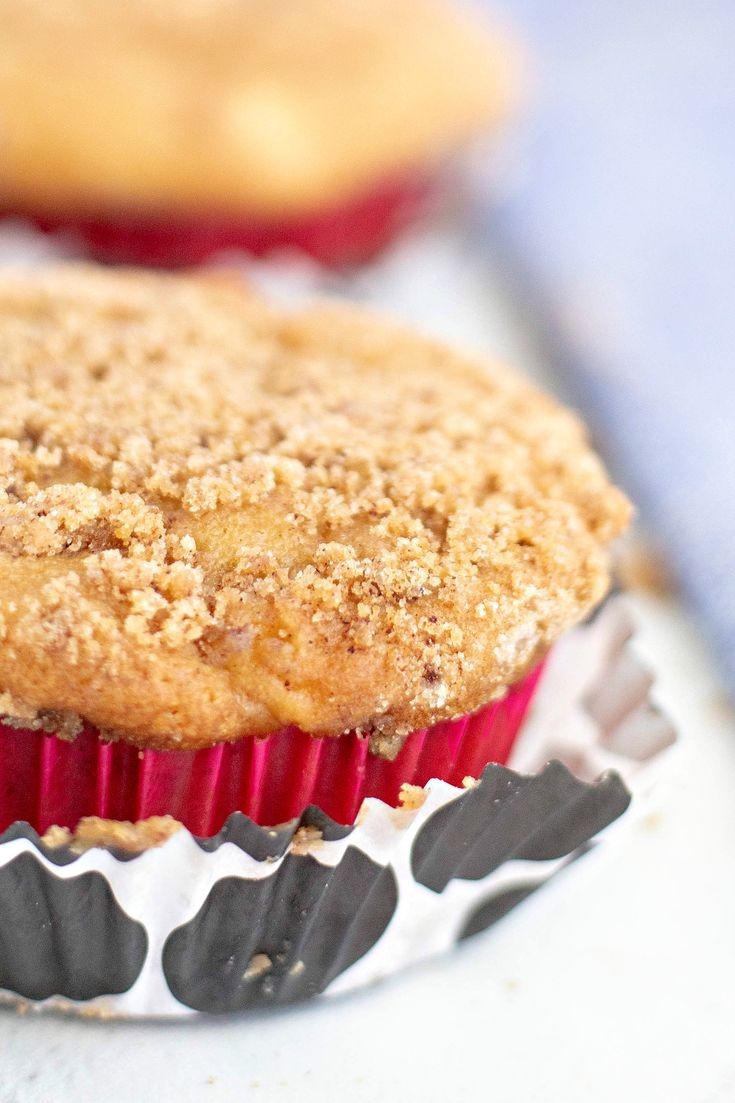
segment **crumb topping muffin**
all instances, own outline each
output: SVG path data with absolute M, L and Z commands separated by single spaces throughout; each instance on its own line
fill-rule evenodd
M 368 188 L 373 182 L 435 160 L 503 114 L 515 94 L 516 63 L 504 39 L 442 0 L 149 0 L 0 0 L 0 199 L 11 209 L 99 211 L 244 211 L 259 217 L 304 215 Z
M 576 418 L 501 365 L 475 360 L 353 307 L 323 304 L 287 313 L 227 276 L 164 276 L 75 266 L 0 275 L 0 711 L 22 725 L 74 732 L 82 721 L 146 747 L 199 747 L 291 726 L 322 735 L 363 730 L 388 755 L 405 733 L 475 709 L 504 692 L 541 658 L 556 637 L 598 602 L 608 584 L 607 545 L 627 524 L 629 504 L 609 482 Z

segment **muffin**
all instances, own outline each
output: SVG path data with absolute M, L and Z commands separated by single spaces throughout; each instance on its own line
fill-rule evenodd
M 93 780 L 95 751 L 103 744 L 114 763 L 105 797 L 121 820 L 173 813 L 194 830 L 218 829 L 226 813 L 238 809 L 269 824 L 300 814 L 312 795 L 331 816 L 341 818 L 344 776 L 361 781 L 343 818 L 350 823 L 364 795 L 398 796 L 382 787 L 399 763 L 401 782 L 420 783 L 435 775 L 454 782 L 508 751 L 470 762 L 457 739 L 457 717 L 488 716 L 490 740 L 527 699 L 540 664 L 555 639 L 590 611 L 608 586 L 607 546 L 628 520 L 628 505 L 609 484 L 576 419 L 499 365 L 486 366 L 344 306 L 322 306 L 284 314 L 228 279 L 168 278 L 63 267 L 29 277 L 5 276 L 0 284 L 2 391 L 0 414 L 3 498 L 0 516 L 0 687 L 11 726 L 57 732 L 92 761 L 75 781 Z M 136 778 L 161 751 L 189 756 L 215 748 L 246 777 L 254 769 L 259 781 L 202 825 L 190 805 L 127 807 L 122 798 L 147 794 Z M 79 804 L 70 818 L 109 810 Z M 104 794 L 97 780 L 83 800 L 94 802 Z M 39 808 L 39 829 L 59 821 Z M 425 749 L 433 769 L 415 774 Z M 271 761 L 261 761 L 273 733 Z M 451 758 L 437 763 L 437 743 Z
M 506 868 L 534 866 L 531 887 L 577 854 L 580 846 L 625 808 L 630 795 L 617 773 L 580 781 L 545 753 L 578 711 L 623 762 L 619 730 L 648 697 L 625 664 L 607 679 L 628 633 L 615 624 L 586 630 L 570 664 L 554 660 L 608 588 L 608 547 L 630 516 L 627 501 L 609 482 L 577 419 L 501 365 L 473 359 L 353 307 L 324 304 L 285 312 L 227 275 L 179 276 L 64 266 L 0 277 L 0 831 L 0 990 L 37 1001 L 57 998 L 123 1013 L 221 1011 L 315 995 L 345 976 L 359 984 L 472 932 L 510 906 Z M 541 772 L 524 777 L 505 767 L 537 686 L 546 687 L 536 754 Z M 488 912 L 482 893 L 500 877 L 504 891 Z
M 193 264 L 222 249 L 241 248 L 260 254 L 282 247 L 297 247 L 327 262 L 348 263 L 370 256 L 421 207 L 446 159 L 469 138 L 497 123 L 515 97 L 516 63 L 504 38 L 441 0 L 283 0 L 275 5 L 263 0 L 133 0 L 125 4 L 95 0 L 0 0 L 0 132 L 0 211 L 33 219 L 43 230 L 67 230 L 98 259 L 165 265 Z

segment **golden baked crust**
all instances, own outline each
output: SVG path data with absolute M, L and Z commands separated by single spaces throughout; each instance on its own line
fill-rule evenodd
M 466 357 L 352 307 L 325 304 L 291 313 L 277 310 L 229 276 L 179 277 L 63 266 L 0 278 L 0 711 L 14 717 L 79 714 L 101 729 L 147 746 L 201 746 L 294 724 L 309 732 L 335 733 L 354 729 L 389 738 L 482 705 L 522 675 L 559 634 L 598 602 L 608 583 L 606 545 L 626 524 L 629 506 L 606 477 L 576 418 L 504 368 Z
M 502 115 L 516 95 L 516 60 L 504 39 L 453 9 L 446 0 L 45 0 L 0 0 L 0 199 L 10 206 L 104 212 L 126 206 L 143 212 L 217 210 L 261 216 L 307 214 L 323 206 L 341 202 L 383 178 L 438 159 Z

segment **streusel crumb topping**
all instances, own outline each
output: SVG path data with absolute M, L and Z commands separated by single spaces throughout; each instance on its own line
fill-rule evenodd
M 406 732 L 476 708 L 504 691 L 541 657 L 554 639 L 599 600 L 608 585 L 606 545 L 626 524 L 630 507 L 610 484 L 577 419 L 498 364 L 474 360 L 352 307 L 324 304 L 290 313 L 277 309 L 230 277 L 176 277 L 65 266 L 0 277 L 0 696 L 19 717 L 82 717 L 102 730 L 147 746 L 203 746 L 292 724 L 318 734 L 364 730 L 379 753 L 392 754 Z

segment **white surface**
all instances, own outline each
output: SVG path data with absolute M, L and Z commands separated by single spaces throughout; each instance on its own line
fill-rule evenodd
M 275 1103 L 415 1099 L 423 1101 L 495 1100 L 499 1103 L 649 1103 L 730 1103 L 735 1093 L 735 722 L 694 631 L 676 605 L 641 597 L 634 602 L 641 626 L 641 649 L 659 674 L 658 697 L 680 727 L 681 743 L 668 757 L 646 812 L 612 829 L 609 840 L 491 929 L 444 958 L 360 994 L 275 1013 L 180 1024 L 115 1024 L 0 1012 L 0 1103 L 144 1103 L 149 1100 Z M 433 328 L 529 362 L 533 352 L 494 279 L 489 287 L 470 277 L 451 303 L 441 289 L 455 259 L 440 240 L 432 247 L 433 299 L 405 296 L 405 275 L 398 274 L 398 298 L 408 316 L 429 318 Z

